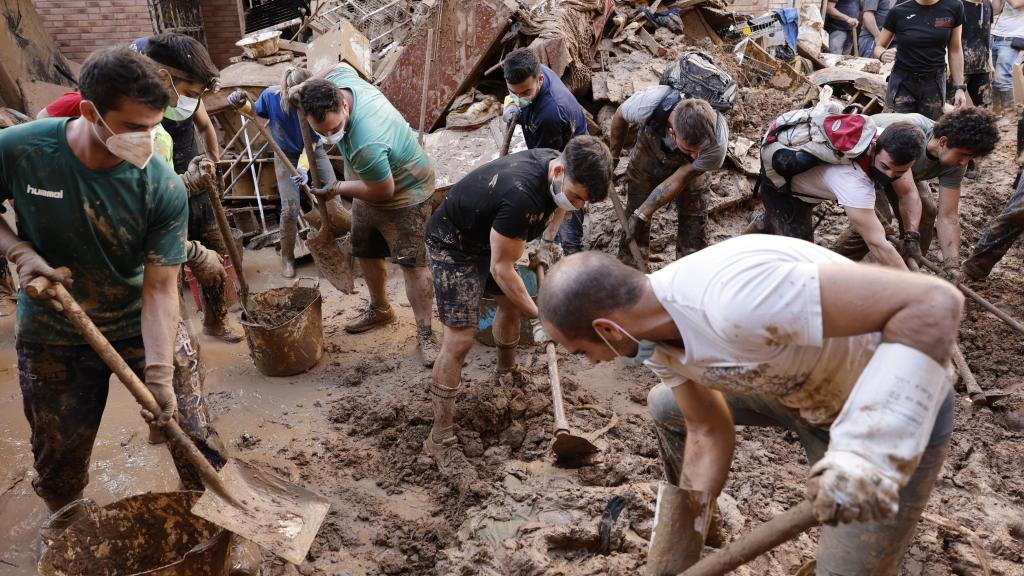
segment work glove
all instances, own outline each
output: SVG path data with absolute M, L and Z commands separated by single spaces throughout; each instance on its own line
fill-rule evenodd
M 504 106 L 502 112 L 502 122 L 505 124 L 515 121 L 517 117 L 519 112 L 519 108 L 513 104 Z
M 920 232 L 907 230 L 902 235 L 902 239 L 901 256 L 909 267 L 912 260 L 919 267 L 923 259 L 920 246 Z
M 536 270 L 542 267 L 548 269 L 552 266 L 564 256 L 563 250 L 560 244 L 556 241 L 550 241 L 543 239 L 539 239 L 533 243 L 529 252 L 529 264 L 530 268 Z
M 152 425 L 163 427 L 175 416 L 177 409 L 177 401 L 173 386 L 174 365 L 164 363 L 154 363 L 146 366 L 144 370 L 145 385 L 154 397 L 160 409 L 160 413 L 155 415 L 145 408 L 141 412 L 143 418 Z
M 250 104 L 249 97 L 247 93 L 241 90 L 237 90 L 228 95 L 227 102 L 235 109 L 240 111 L 245 108 Z
M 314 195 L 325 200 L 329 200 L 338 194 L 336 186 L 340 181 L 319 188 L 315 188 L 311 190 Z
M 44 277 L 52 282 L 63 284 L 67 289 L 72 286 L 71 271 L 65 267 L 54 269 L 37 253 L 30 242 L 22 241 L 13 245 L 6 253 L 6 259 L 15 265 L 18 273 L 20 289 L 27 294 L 26 288 L 31 282 L 40 277 Z M 54 299 L 56 292 L 51 288 L 39 293 L 35 299 L 52 310 L 60 312 L 63 308 L 58 301 Z
M 534 343 L 538 346 L 545 346 L 549 343 L 554 343 L 554 341 L 547 333 L 539 319 L 535 318 L 530 321 L 530 322 Z
M 639 240 L 640 237 L 644 228 L 647 223 L 646 221 L 639 212 L 634 212 L 630 217 L 628 223 L 628 239 Z
M 192 196 L 198 193 L 207 191 L 215 185 L 216 171 L 214 163 L 204 155 L 199 155 L 190 160 L 189 165 L 186 171 L 182 176 L 188 195 Z
M 882 469 L 856 453 L 845 451 L 831 450 L 811 468 L 808 486 L 808 496 L 812 503 L 816 519 L 825 524 L 878 521 L 896 514 L 899 506 L 899 484 Z
M 961 283 L 962 279 L 962 275 L 960 265 L 957 257 L 949 257 L 944 260 L 942 264 L 942 277 L 953 284 Z
M 227 281 L 227 274 L 220 256 L 217 252 L 206 247 L 197 241 L 188 241 L 186 251 L 187 265 L 200 284 L 204 286 L 221 286 Z
M 290 176 L 290 180 L 294 183 L 296 187 L 300 188 L 304 185 L 307 185 L 309 182 L 309 178 L 308 171 L 302 168 L 296 168 L 298 175 Z

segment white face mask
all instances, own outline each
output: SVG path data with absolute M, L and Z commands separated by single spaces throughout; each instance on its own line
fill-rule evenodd
M 656 350 L 657 345 L 654 341 L 646 340 L 639 340 L 634 337 L 617 324 L 609 320 L 606 320 L 618 330 L 638 345 L 637 353 L 633 356 L 622 356 L 608 341 L 600 331 L 596 331 L 598 335 L 602 340 L 613 352 L 624 365 L 642 365 L 644 362 L 652 357 Z
M 104 140 L 98 132 L 97 135 L 111 153 L 141 169 L 145 168 L 154 154 L 154 149 L 156 134 L 155 128 L 149 131 L 129 132 L 118 134 L 113 132 L 100 115 L 98 120 L 112 135 Z
M 172 81 L 171 86 L 177 97 L 177 105 L 165 107 L 164 117 L 174 121 L 182 121 L 191 117 L 195 112 L 199 104 L 199 99 L 181 95 L 177 91 Z
M 550 192 L 557 206 L 567 212 L 572 212 L 577 210 L 576 206 L 568 199 L 564 191 L 564 170 L 560 180 L 559 189 L 556 193 L 554 182 L 550 186 Z
M 533 103 L 534 97 L 520 97 L 516 94 L 510 93 L 512 99 L 517 108 L 522 109 Z
M 316 133 L 319 137 L 322 143 L 326 146 L 330 146 L 337 145 L 343 138 L 345 134 L 346 130 L 343 128 L 331 135 L 327 136 Z

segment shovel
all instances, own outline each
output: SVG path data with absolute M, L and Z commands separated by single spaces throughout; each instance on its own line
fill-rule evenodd
M 555 421 L 555 437 L 552 448 L 556 455 L 556 459 L 560 461 L 575 461 L 599 451 L 598 447 L 590 440 L 584 436 L 572 434 L 568 424 L 564 409 L 562 392 L 557 364 L 557 354 L 554 342 L 548 342 L 546 348 Z M 544 266 L 537 267 L 538 282 L 543 282 L 544 272 Z
M 169 440 L 184 452 L 201 477 L 207 489 L 191 510 L 194 514 L 256 543 L 288 561 L 298 565 L 303 561 L 328 511 L 329 503 L 326 498 L 292 483 L 274 474 L 238 460 L 230 460 L 219 473 L 202 455 L 173 418 L 163 428 Z M 160 414 L 160 409 L 154 397 L 74 299 L 61 284 L 54 284 L 44 278 L 37 278 L 26 287 L 26 293 L 33 298 L 48 290 L 52 290 L 54 299 L 63 306 L 63 312 L 82 336 L 124 384 L 135 399 L 143 408 L 154 414 Z
M 335 288 L 346 293 L 354 293 L 354 278 L 346 257 L 334 242 L 334 233 L 328 229 L 332 220 L 326 205 L 326 200 L 315 198 L 307 185 L 302 185 L 301 189 L 319 209 L 321 226 L 318 231 L 311 231 L 306 241 L 307 247 L 314 258 L 320 271 Z M 257 121 L 254 123 L 277 157 L 293 176 L 299 176 L 298 172 L 263 124 Z M 307 148 L 307 158 L 314 163 L 310 144 Z M 308 144 L 308 135 L 303 127 L 302 132 L 304 143 Z M 311 164 L 311 173 L 316 177 L 316 169 Z M 298 111 L 300 118 L 306 117 L 300 108 Z

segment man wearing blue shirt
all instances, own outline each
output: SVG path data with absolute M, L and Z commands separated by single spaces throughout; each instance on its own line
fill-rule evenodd
M 525 48 L 509 53 L 503 64 L 503 73 L 510 95 L 511 103 L 506 109 L 505 118 L 518 109 L 517 123 L 522 126 L 527 149 L 547 148 L 562 151 L 573 136 L 588 135 L 586 119 L 581 105 L 560 79 L 550 68 L 541 65 L 533 52 Z M 558 240 L 566 254 L 582 251 L 584 211 L 578 210 L 567 215 L 558 234 Z

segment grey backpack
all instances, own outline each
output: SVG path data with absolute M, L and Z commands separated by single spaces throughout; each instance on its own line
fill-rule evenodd
M 721 69 L 707 53 L 700 51 L 691 51 L 683 54 L 660 76 L 660 84 L 669 86 L 682 94 L 683 98 L 696 98 L 703 99 L 720 112 L 728 111 L 734 105 L 737 95 L 736 83 L 730 75 Z

